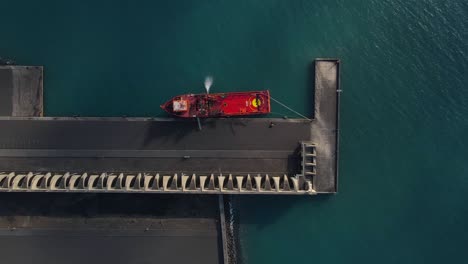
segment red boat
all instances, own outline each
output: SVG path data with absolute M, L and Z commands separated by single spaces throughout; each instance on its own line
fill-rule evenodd
M 270 95 L 268 90 L 263 91 L 233 92 L 225 93 L 203 94 L 190 94 L 175 96 L 160 107 L 169 113 L 178 117 L 188 118 L 199 117 L 218 117 L 241 116 L 266 114 L 270 113 Z

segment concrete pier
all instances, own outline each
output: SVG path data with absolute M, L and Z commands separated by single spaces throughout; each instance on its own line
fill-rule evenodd
M 82 263 L 84 259 L 89 263 L 144 263 L 155 262 L 188 263 L 236 263 L 237 240 L 226 219 L 230 213 L 223 194 L 284 194 L 307 195 L 336 192 L 338 183 L 340 64 L 336 59 L 319 59 L 314 62 L 314 120 L 255 118 L 210 119 L 202 120 L 200 131 L 195 120 L 139 118 L 68 118 L 38 117 L 42 112 L 42 68 L 27 68 L 20 66 L 0 66 L 0 97 L 4 100 L 0 112 L 0 146 L 0 220 L 0 246 L 4 249 L 2 259 L 9 263 L 53 262 L 68 263 Z M 179 193 L 203 194 L 196 196 L 174 195 Z M 149 193 L 168 193 L 165 195 L 141 195 Z M 72 258 L 81 253 L 84 258 Z M 15 97 L 13 93 L 26 95 Z
M 340 62 L 336 59 L 317 59 L 315 62 L 315 87 L 314 120 L 311 125 L 311 141 L 316 144 L 317 157 L 316 162 L 316 176 L 313 180 L 314 189 L 319 193 L 333 193 L 337 191 L 338 179 L 338 164 L 339 142 L 339 100 L 341 91 L 340 84 Z
M 315 62 L 314 108 L 314 117 L 313 121 L 302 119 L 239 118 L 205 119 L 201 121 L 202 131 L 195 120 L 139 118 L 100 118 L 0 117 L 0 191 L 69 192 L 117 192 L 243 194 L 303 194 L 334 193 L 337 189 L 337 176 L 339 108 L 339 60 L 318 58 Z M 7 74 L 0 75 L 0 83 L 11 84 L 12 69 L 8 68 Z M 30 100 L 13 102 L 15 109 L 27 108 Z M 0 88 L 2 94 L 10 94 L 10 86 L 6 85 Z M 21 70 L 23 76 L 28 75 Z
M 308 178 L 301 176 L 300 151 L 300 141 L 310 138 L 310 123 L 302 120 L 264 119 L 211 119 L 203 121 L 204 129 L 199 131 L 195 122 L 191 121 L 166 119 L 152 120 L 147 119 L 31 118 L 9 118 L 0 118 L 0 173 L 0 191 L 119 192 L 172 192 L 205 193 L 313 194 L 314 191 Z M 270 127 L 271 122 L 275 123 L 275 127 Z
M 0 116 L 21 116 L 26 117 L 43 115 L 43 66 L 24 66 L 0 65 Z
M 0 245 L 2 256 L 2 263 L 16 264 L 37 263 L 63 263 L 72 264 L 91 263 L 205 263 L 210 264 L 227 263 L 223 261 L 223 246 L 220 242 L 219 221 L 216 196 L 156 195 L 120 194 L 77 194 L 43 193 L 0 193 Z

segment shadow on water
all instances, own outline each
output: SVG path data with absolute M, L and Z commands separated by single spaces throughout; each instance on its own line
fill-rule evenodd
M 260 231 L 276 224 L 283 217 L 289 214 L 292 207 L 302 207 L 302 205 L 307 205 L 307 208 L 317 208 L 323 206 L 333 199 L 334 195 L 328 195 L 306 196 L 279 196 L 261 195 L 231 196 L 224 200 L 231 204 L 225 206 L 229 209 L 226 215 L 228 221 L 231 226 L 233 249 L 236 260 L 235 264 L 242 264 L 246 262 L 244 259 L 245 255 L 243 249 L 241 240 L 242 226 L 253 226 Z
M 307 75 L 306 88 L 307 86 L 306 93 L 306 98 L 309 98 L 309 101 L 311 101 L 311 106 L 315 106 L 315 62 L 312 62 L 308 65 L 307 70 Z M 315 119 L 315 107 L 312 107 L 313 108 L 308 110 L 312 119 Z
M 235 217 L 243 224 L 255 225 L 259 229 L 263 229 L 275 224 L 281 217 L 288 214 L 289 210 L 293 207 L 298 207 L 307 204 L 308 208 L 313 208 L 321 206 L 334 198 L 334 195 L 323 194 L 325 195 L 307 196 L 268 196 L 270 195 L 262 196 L 238 196 L 233 198 L 232 200 L 235 212 Z

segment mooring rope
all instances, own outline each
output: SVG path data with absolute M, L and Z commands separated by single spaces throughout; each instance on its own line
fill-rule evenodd
M 311 119 L 303 115 L 291 108 L 282 103 L 276 99 L 270 96 L 270 99 L 274 101 L 280 105 L 294 113 L 303 118 L 309 121 L 313 121 Z

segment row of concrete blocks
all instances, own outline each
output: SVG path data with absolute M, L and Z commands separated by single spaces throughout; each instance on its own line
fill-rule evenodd
M 0 174 L 0 191 L 59 192 L 142 192 L 151 193 L 155 192 L 172 193 L 210 193 L 217 194 L 221 193 L 238 194 L 316 194 L 311 182 L 301 175 L 295 176 L 284 175 L 280 176 L 259 175 L 233 175 L 213 174 L 209 175 L 183 174 L 164 175 L 145 173 L 106 173 L 94 174 L 82 173 L 78 174 L 70 173 L 21 173 L 9 172 Z

